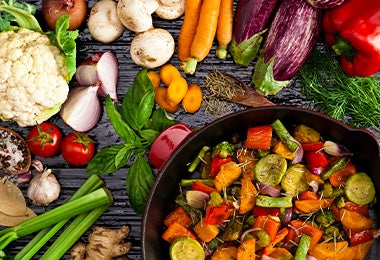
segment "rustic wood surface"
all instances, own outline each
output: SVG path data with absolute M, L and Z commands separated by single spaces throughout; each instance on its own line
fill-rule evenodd
M 129 259 L 141 259 L 140 246 L 140 238 L 141 218 L 135 214 L 131 208 L 125 188 L 125 181 L 128 170 L 128 165 L 110 176 L 102 176 L 107 186 L 112 192 L 115 200 L 112 206 L 98 221 L 95 225 L 102 225 L 112 228 L 117 228 L 124 224 L 129 225 L 131 230 L 128 240 L 132 242 L 132 247 L 128 255 Z M 97 52 L 106 51 L 112 51 L 117 57 L 120 68 L 120 75 L 118 87 L 118 97 L 122 98 L 133 81 L 136 74 L 141 68 L 134 64 L 130 57 L 129 50 L 130 43 L 135 33 L 126 30 L 118 40 L 110 44 L 102 44 L 93 40 L 88 31 L 86 24 L 81 27 L 77 45 L 79 62 Z M 41 213 L 65 202 L 88 176 L 85 172 L 85 168 L 79 167 L 69 167 L 60 155 L 46 159 L 41 159 L 45 166 L 51 168 L 56 175 L 62 187 L 62 191 L 58 200 L 47 207 L 32 207 L 36 213 Z M 200 63 L 194 76 L 187 76 L 188 81 L 203 84 L 206 74 L 215 69 L 235 75 L 250 86 L 250 78 L 252 74 L 253 64 L 247 67 L 236 66 L 229 55 L 225 61 L 218 60 L 215 56 L 215 43 L 210 54 L 204 61 Z M 113 129 L 104 111 L 100 123 L 87 133 L 96 140 L 98 149 L 119 142 L 119 138 Z M 296 81 L 274 97 L 268 99 L 278 105 L 287 105 L 307 107 L 311 104 L 303 97 Z M 188 124 L 192 128 L 200 127 L 210 122 L 221 115 L 202 110 L 193 115 L 186 113 L 182 110 L 173 115 L 178 121 Z M 154 15 L 154 26 L 166 29 L 177 39 L 183 17 L 174 21 L 164 21 Z M 32 236 L 27 236 L 9 245 L 8 249 L 12 252 L 18 252 Z M 72 131 L 62 120 L 59 116 L 55 116 L 50 120 L 57 124 L 65 135 Z M 25 136 L 31 128 L 21 128 L 12 123 L 0 122 L 0 126 L 5 126 L 13 129 Z M 223 103 L 226 107 L 226 113 L 246 108 L 239 105 Z M 41 1 L 30 0 L 26 2 L 35 3 L 38 7 L 37 16 L 42 26 L 45 25 L 40 13 Z M 175 53 L 170 63 L 178 66 L 178 60 Z M 85 242 L 89 231 L 80 239 Z M 88 1 L 89 10 L 95 1 Z M 72 85 L 76 85 L 73 80 Z M 378 132 L 373 132 L 378 136 Z M 46 250 L 45 246 L 42 251 Z

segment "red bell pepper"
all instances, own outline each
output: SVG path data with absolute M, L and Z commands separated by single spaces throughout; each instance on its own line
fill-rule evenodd
M 228 157 L 224 158 L 214 157 L 211 162 L 210 168 L 209 171 L 209 176 L 214 179 L 220 170 L 221 165 L 222 165 L 233 160 L 233 158 L 232 157 Z
M 270 148 L 272 138 L 272 134 L 273 130 L 271 125 L 260 125 L 262 126 L 257 126 L 248 128 L 247 133 L 247 137 L 245 143 L 245 147 L 249 149 L 254 149 L 269 150 Z
M 325 152 L 321 150 L 317 151 L 308 151 L 304 153 L 304 157 L 307 165 L 309 168 L 309 169 L 313 169 L 326 166 L 330 163 L 329 162 L 328 158 Z
M 280 208 L 270 208 L 258 206 L 254 206 L 253 211 L 253 216 L 257 217 L 262 216 L 280 216 Z
M 366 229 L 359 231 L 354 231 L 345 229 L 345 232 L 350 241 L 350 245 L 353 246 L 369 241 L 374 239 L 374 233 L 372 229 Z
M 340 57 L 342 69 L 349 75 L 354 76 L 369 76 L 374 74 L 380 70 L 380 6 L 380 1 L 368 0 L 346 0 L 343 4 L 334 8 L 326 10 L 323 20 L 323 27 L 325 40 L 335 51 Z
M 203 183 L 196 181 L 192 184 L 192 188 L 190 189 L 204 192 L 206 193 L 209 194 L 212 192 L 216 192 L 219 193 L 219 192 L 216 188 L 212 187 L 209 186 Z
M 315 143 L 302 144 L 302 147 L 304 151 L 315 151 L 320 150 L 324 147 L 324 143 L 320 141 L 319 141 Z
M 221 224 L 226 220 L 228 219 L 232 211 L 232 206 L 226 203 L 216 206 L 207 206 L 204 221 L 205 224 L 212 225 L 216 225 Z

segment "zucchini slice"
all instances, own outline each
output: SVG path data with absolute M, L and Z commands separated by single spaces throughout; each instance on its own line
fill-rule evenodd
M 362 172 L 359 172 L 349 177 L 346 183 L 345 188 L 345 194 L 348 199 L 353 202 L 359 205 L 365 205 L 370 203 L 374 201 L 376 192 L 375 189 L 374 185 L 370 177 L 366 174 Z

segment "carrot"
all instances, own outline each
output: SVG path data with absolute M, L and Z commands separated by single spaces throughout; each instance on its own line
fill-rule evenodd
M 274 240 L 279 229 L 282 223 L 268 216 L 258 216 L 253 226 L 253 228 L 260 228 L 264 230 L 270 237 L 272 242 Z
M 309 213 L 317 211 L 321 209 L 324 209 L 328 207 L 333 203 L 333 199 L 331 198 L 324 198 L 320 199 L 311 199 L 299 200 L 295 200 L 294 203 L 295 209 L 301 212 L 302 213 Z
M 172 106 L 174 105 L 169 104 L 167 100 L 166 99 L 167 88 L 165 87 L 160 86 L 155 89 L 155 100 L 158 105 L 166 111 L 170 113 L 174 113 L 178 111 L 180 109 L 180 105 L 179 104 Z
M 216 33 L 221 0 L 204 0 L 201 7 L 198 24 L 197 23 L 197 27 L 190 49 L 191 58 L 185 62 L 182 63 L 181 66 L 185 73 L 190 74 L 194 74 L 198 62 L 203 61 L 204 59 L 209 53 L 211 49 Z
M 151 81 L 153 85 L 154 89 L 155 89 L 160 86 L 161 82 L 160 76 L 158 72 L 154 71 L 149 71 L 147 74 L 148 77 Z
M 202 101 L 203 95 L 201 87 L 197 84 L 196 83 L 193 83 L 189 84 L 188 89 L 183 99 L 182 100 L 182 106 L 186 112 L 190 113 L 194 113 L 200 109 Z
M 192 0 L 190 1 L 185 1 L 185 8 L 184 19 L 180 31 L 178 38 L 177 49 L 177 53 L 179 61 L 188 61 L 191 57 L 190 50 L 193 38 L 195 34 L 197 27 L 199 19 L 201 7 L 204 0 Z
M 256 242 L 255 238 L 250 238 L 245 240 L 238 246 L 236 253 L 236 260 L 251 260 L 249 259 L 255 260 L 256 258 L 255 249 L 256 251 Z
M 339 187 L 346 183 L 347 179 L 351 176 L 356 173 L 356 168 L 354 164 L 350 162 L 346 165 L 346 166 L 339 170 L 334 172 L 333 174 L 329 176 L 329 180 L 332 186 L 333 185 L 335 187 Z
M 197 239 L 196 235 L 189 229 L 183 226 L 177 222 L 173 222 L 173 223 L 169 225 L 169 226 L 164 232 L 162 235 L 162 238 L 168 242 L 170 243 L 174 241 L 176 239 L 180 237 L 189 237 L 195 239 Z
M 181 73 L 180 72 L 174 65 L 170 64 L 166 64 L 162 66 L 159 73 L 159 76 L 162 82 L 167 86 L 169 86 L 169 85 L 174 78 L 181 77 Z
M 272 134 L 273 130 L 271 125 L 263 125 L 261 126 L 257 126 L 248 128 L 247 133 L 247 137 L 245 143 L 245 147 L 249 149 L 254 149 L 269 150 L 270 148 L 272 138 Z
M 298 195 L 298 200 L 304 200 L 311 199 L 316 200 L 320 199 L 320 198 L 317 193 L 308 190 L 303 192 Z
M 309 250 L 311 250 L 317 245 L 323 234 L 323 232 L 316 226 L 308 222 L 302 221 L 304 220 L 298 220 L 298 219 L 290 222 L 290 225 L 297 229 L 298 231 L 307 235 L 311 237 L 311 242 L 309 248 Z
M 167 89 L 166 95 L 166 99 L 169 104 L 173 106 L 180 104 L 180 103 L 186 94 L 186 93 L 188 89 L 188 85 L 186 79 L 182 77 L 176 77 L 178 78 L 173 78 L 173 79 L 170 83 Z
M 350 229 L 354 231 L 358 231 L 370 228 L 373 224 L 373 220 L 367 217 L 360 213 L 348 210 L 347 210 L 343 208 L 339 210 L 340 220 L 342 224 L 345 228 Z
M 344 258 L 347 254 L 348 248 L 348 242 L 346 241 L 341 241 L 337 242 L 329 242 L 317 244 L 313 249 L 309 250 L 310 255 L 311 255 L 317 259 L 353 259 L 352 257 L 350 258 Z
M 227 55 L 227 48 L 232 39 L 233 25 L 233 7 L 234 1 L 232 0 L 221 0 L 220 9 L 217 26 L 216 35 L 217 40 L 219 45 L 216 51 L 216 54 L 219 59 L 225 59 Z
M 220 231 L 217 225 L 209 225 L 204 223 L 204 219 L 203 219 L 197 223 L 194 227 L 194 230 L 198 237 L 202 240 L 206 242 L 210 242 L 213 239 L 218 235 Z
M 178 206 L 168 215 L 164 218 L 164 225 L 167 227 L 174 222 L 178 222 L 180 224 L 185 227 L 188 227 L 193 224 L 192 218 L 190 216 L 181 206 Z

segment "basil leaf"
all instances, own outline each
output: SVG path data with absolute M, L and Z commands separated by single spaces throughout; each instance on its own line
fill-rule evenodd
M 160 108 L 156 110 L 155 110 L 152 115 L 151 124 L 150 128 L 160 132 L 164 130 L 170 126 L 178 122 L 174 119 L 169 117 L 164 109 Z
M 151 169 L 149 164 L 145 158 L 141 153 L 131 165 L 129 170 L 127 174 L 126 183 L 126 188 L 129 199 L 132 207 L 136 213 L 141 216 L 143 213 L 146 201 L 150 191 L 150 189 L 154 181 L 154 177 Z
M 151 129 L 145 129 L 139 132 L 141 136 L 147 143 L 147 145 L 150 145 L 159 134 L 161 132 Z
M 88 164 L 86 170 L 87 173 L 98 175 L 101 174 L 110 174 L 116 171 L 122 167 L 125 166 L 131 156 L 132 152 L 133 152 L 134 146 L 127 144 L 118 144 L 103 148 L 97 153 L 95 155 Z
M 117 134 L 121 137 L 124 141 L 125 142 L 133 144 L 137 146 L 141 145 L 139 138 L 126 122 L 123 119 L 121 115 L 117 109 L 116 110 L 115 105 L 109 95 L 106 98 L 105 108 L 110 121 Z
M 131 86 L 128 90 L 124 98 L 122 103 L 123 115 L 125 120 L 135 131 L 139 131 L 146 124 L 150 117 L 152 113 L 155 104 L 154 97 L 154 89 L 152 84 L 150 80 L 147 75 L 147 69 L 144 69 L 138 72 Z

